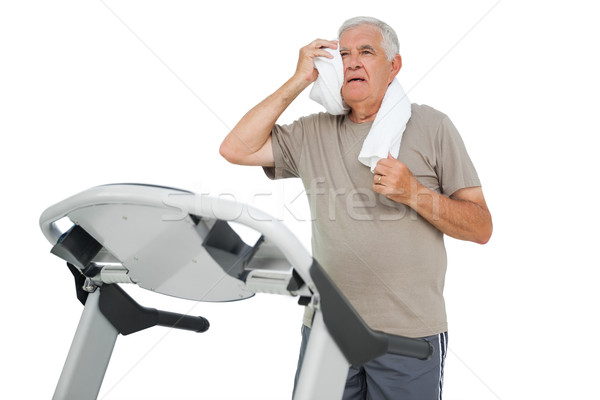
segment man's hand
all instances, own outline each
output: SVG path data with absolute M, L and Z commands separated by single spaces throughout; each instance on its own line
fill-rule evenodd
M 410 207 L 443 233 L 458 239 L 471 241 L 482 244 L 486 243 L 491 236 L 493 228 L 491 216 L 486 204 L 481 187 L 470 187 L 461 189 L 452 194 L 449 198 L 427 188 L 418 181 L 405 164 L 388 155 L 388 159 L 381 159 L 377 164 L 374 170 L 373 190 L 392 200 L 406 205 Z
M 316 39 L 308 45 L 301 48 L 299 53 L 299 57 L 295 76 L 304 80 L 308 85 L 314 82 L 318 76 L 318 72 L 314 65 L 313 59 L 320 56 L 332 59 L 334 57 L 323 48 L 337 49 L 338 45 L 338 41 L 332 41 L 320 39 Z
M 391 200 L 413 207 L 417 199 L 419 188 L 421 185 L 405 164 L 388 155 L 388 159 L 380 159 L 374 170 L 374 178 L 373 191 L 384 195 Z

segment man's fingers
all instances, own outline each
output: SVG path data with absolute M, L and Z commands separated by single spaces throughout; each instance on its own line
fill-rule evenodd
M 317 39 L 312 42 L 312 44 L 317 48 L 321 48 L 325 47 L 333 49 L 337 49 L 338 44 L 338 40 L 331 40 Z
M 387 175 L 392 168 L 393 168 L 395 160 L 385 159 L 382 158 L 377 162 L 376 166 L 373 171 L 375 175 L 376 174 Z
M 311 57 L 319 57 L 334 58 L 331 54 L 324 49 L 328 48 L 333 50 L 337 49 L 337 41 L 332 41 L 321 39 L 316 39 L 308 45 L 304 47 L 305 53 Z

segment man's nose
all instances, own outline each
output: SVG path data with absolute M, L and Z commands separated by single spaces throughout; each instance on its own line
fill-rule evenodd
M 350 55 L 352 56 L 346 58 L 345 67 L 346 68 L 354 70 L 360 68 L 362 65 L 361 61 L 360 63 L 360 58 L 356 55 Z

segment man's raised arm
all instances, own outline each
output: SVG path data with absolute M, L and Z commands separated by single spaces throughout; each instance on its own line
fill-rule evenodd
M 245 165 L 263 166 L 268 167 L 274 165 L 274 158 L 271 145 L 271 132 L 279 117 L 297 96 L 317 78 L 318 74 L 313 61 L 314 57 L 323 56 L 331 59 L 332 57 L 323 47 L 337 49 L 337 42 L 318 39 L 301 49 L 295 74 L 286 83 L 247 113 L 236 125 L 223 141 L 220 148 L 220 154 L 231 163 Z

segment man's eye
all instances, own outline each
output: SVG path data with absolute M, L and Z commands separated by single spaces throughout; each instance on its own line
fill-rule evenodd
M 340 52 L 340 56 L 344 57 L 345 56 L 349 53 L 345 52 Z

